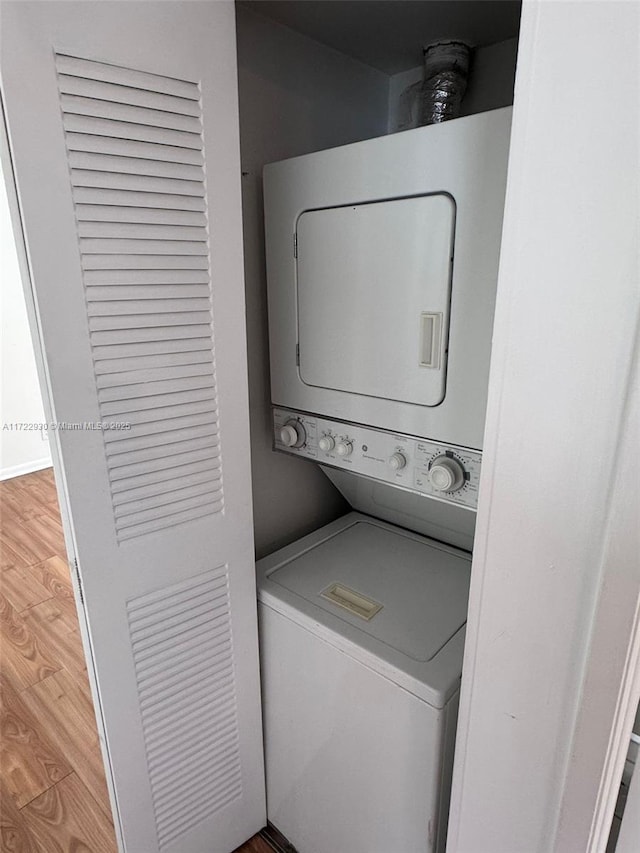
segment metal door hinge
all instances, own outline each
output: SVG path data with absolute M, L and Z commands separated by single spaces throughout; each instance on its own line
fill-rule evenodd
M 79 572 L 78 563 L 77 559 L 74 558 L 74 567 L 78 588 L 80 600 L 84 607 L 84 596 L 83 587 L 80 574 Z
M 297 233 L 294 233 L 293 237 L 294 249 L 294 258 L 298 258 L 298 248 Z

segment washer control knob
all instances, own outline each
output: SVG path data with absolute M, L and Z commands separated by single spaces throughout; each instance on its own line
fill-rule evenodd
M 403 453 L 399 452 L 394 452 L 390 457 L 388 461 L 388 465 L 392 470 L 397 471 L 401 470 L 407 465 L 407 460 Z
M 348 456 L 352 453 L 353 447 L 351 442 L 347 440 L 341 440 L 336 447 L 336 451 L 337 455 L 344 458 Z
M 304 443 L 306 439 L 306 433 L 301 423 L 295 420 L 289 420 L 285 425 L 281 427 L 279 435 L 282 443 L 285 447 L 297 448 L 301 447 Z
M 335 440 L 332 435 L 324 434 L 320 439 L 318 443 L 321 450 L 326 453 L 330 453 L 335 447 Z
M 432 487 L 437 491 L 450 492 L 455 492 L 465 483 L 465 471 L 462 465 L 456 460 L 447 456 L 439 456 L 433 462 L 428 474 L 428 479 Z

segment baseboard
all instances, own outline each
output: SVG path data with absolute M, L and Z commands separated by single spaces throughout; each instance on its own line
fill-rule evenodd
M 21 464 L 0 469 L 0 481 L 2 481 L 35 472 L 52 466 L 52 462 L 51 457 L 45 457 L 40 459 Z

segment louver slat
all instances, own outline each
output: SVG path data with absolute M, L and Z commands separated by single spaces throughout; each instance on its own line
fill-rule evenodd
M 157 314 L 166 312 L 175 313 L 182 312 L 207 311 L 209 306 L 209 299 L 197 296 L 173 298 L 168 293 L 166 298 L 158 298 L 112 299 L 107 299 L 100 302 L 95 299 L 88 302 L 88 316 L 99 316 L 108 317 L 120 315 L 145 314 L 152 312 Z
M 205 517 L 221 511 L 224 503 L 221 499 L 205 502 L 198 508 L 191 506 L 187 509 L 165 515 L 158 513 L 156 518 L 152 521 L 135 525 L 130 528 L 121 527 L 118 532 L 120 541 L 136 538 L 143 535 L 163 530 L 168 527 L 184 523 L 191 520 Z
M 132 425 L 129 430 L 113 430 L 105 434 L 105 440 L 107 444 L 112 444 L 114 448 L 122 449 L 121 443 L 131 439 L 157 435 L 191 426 L 203 426 L 211 423 L 211 410 L 193 414 L 189 414 L 177 417 L 160 418 L 156 421 L 149 421 Z
M 116 516 L 124 526 L 156 518 L 161 510 L 167 506 L 179 503 L 181 508 L 185 508 L 191 505 L 200 506 L 206 496 L 218 491 L 209 483 L 205 483 L 182 487 L 170 493 L 163 491 L 157 495 L 140 499 L 134 504 L 116 505 L 115 510 Z M 135 512 L 131 507 L 136 507 Z
M 56 62 L 58 73 L 94 80 L 100 80 L 118 86 L 129 86 L 165 94 L 170 94 L 198 101 L 200 93 L 198 85 L 190 81 L 186 81 L 115 65 L 58 53 L 56 57 Z
M 161 433 L 154 433 L 139 439 L 124 439 L 121 443 L 117 442 L 108 444 L 105 451 L 109 463 L 114 469 L 126 467 L 136 462 L 159 458 L 164 454 L 168 456 L 174 453 L 179 453 L 194 449 L 201 448 L 219 449 L 218 433 L 213 425 L 196 425 L 187 429 L 176 429 Z
M 183 147 L 117 138 L 116 136 L 107 137 L 81 133 L 67 132 L 66 137 L 68 151 L 80 151 L 125 156 L 203 166 L 204 162 L 203 154 L 199 150 Z
M 127 419 L 133 431 L 138 426 L 162 424 L 166 420 L 171 420 L 175 418 L 206 413 L 215 419 L 218 415 L 214 399 L 205 399 L 182 403 L 176 403 L 151 410 L 145 409 L 127 413 Z
M 136 330 L 136 332 L 140 332 L 150 326 L 155 329 L 174 326 L 180 329 L 184 326 L 195 324 L 204 324 L 207 320 L 206 312 L 198 311 L 194 312 L 182 311 L 167 315 L 161 313 L 149 314 L 114 316 L 90 317 L 89 328 L 96 331 Z M 164 332 L 156 331 L 155 336 L 162 336 Z
M 129 625 L 134 657 L 156 821 L 161 849 L 206 815 L 242 793 L 241 770 L 238 743 L 237 703 L 233 677 L 233 640 L 231 628 L 227 570 L 225 566 L 179 585 L 130 601 L 128 605 Z M 186 793 L 183 783 L 189 781 Z
M 203 198 L 186 195 L 139 192 L 132 192 L 120 190 L 85 187 L 74 188 L 74 198 L 78 209 L 80 204 L 107 206 L 105 213 L 112 215 L 117 212 L 109 208 L 124 208 L 121 215 L 133 215 L 125 208 L 158 208 L 166 213 L 171 210 L 205 212 L 205 202 Z
M 216 590 L 202 591 L 183 608 L 181 613 L 174 612 L 164 620 L 169 630 L 163 625 L 162 640 L 155 648 L 163 652 L 150 661 L 148 654 L 150 649 L 149 632 L 144 644 L 135 643 L 136 648 L 145 648 L 145 659 L 140 671 L 140 694 L 143 706 L 150 706 L 161 690 L 179 695 L 193 684 L 196 688 L 200 673 L 225 677 L 229 663 L 225 660 L 216 660 L 214 652 L 230 647 L 231 637 L 225 615 L 224 588 Z M 200 643 L 208 647 L 208 653 L 200 654 L 200 648 L 194 650 L 192 645 L 187 656 L 179 630 L 187 613 L 192 623 L 197 623 L 200 630 L 203 615 L 209 619 L 206 641 L 201 636 Z M 229 703 L 223 692 L 213 689 L 211 696 L 212 702 L 221 712 L 217 721 L 219 731 L 228 729 Z M 171 730 L 170 721 L 157 713 L 154 720 L 155 732 L 162 725 L 166 736 Z M 167 641 L 169 635 L 174 648 L 176 642 L 181 641 L 181 654 L 166 655 Z M 161 754 L 167 750 L 158 744 L 156 753 Z M 178 739 L 175 732 L 172 739 Z
M 208 482 L 211 476 L 211 469 L 208 468 L 188 474 L 182 471 L 177 475 L 172 478 L 167 477 L 154 483 L 145 484 L 114 495 L 114 502 L 117 507 L 146 498 L 158 496 L 165 493 L 167 489 L 171 487 L 173 483 L 179 483 L 180 488 L 185 488 L 199 484 Z
M 129 476 L 130 468 L 137 463 L 153 461 L 175 455 L 206 449 L 219 451 L 219 443 L 215 433 L 212 429 L 201 436 L 185 438 L 179 438 L 175 441 L 166 441 L 160 444 L 151 445 L 138 450 L 129 450 L 123 453 L 107 452 L 108 461 L 114 476 L 119 472 L 124 476 Z
M 164 748 L 158 748 L 158 758 L 161 759 L 162 755 L 183 749 L 192 744 L 200 744 L 206 741 L 207 737 L 206 733 L 201 731 L 195 720 L 190 725 L 184 727 L 180 726 L 176 732 L 169 731 L 165 736 Z M 215 703 L 218 711 L 222 710 L 224 698 Z M 149 744 L 153 742 L 150 737 Z
M 156 341 L 182 340 L 190 338 L 201 338 L 210 334 L 210 327 L 204 324 L 184 327 L 178 325 L 173 328 L 165 328 L 161 334 L 154 328 L 123 329 L 102 331 L 95 332 L 92 338 L 95 342 L 96 346 L 114 344 L 137 344 L 145 342 Z
M 144 382 L 149 383 L 164 381 L 168 379 L 178 379 L 184 377 L 206 376 L 210 375 L 210 364 L 202 361 L 183 365 L 172 365 L 168 367 L 151 368 L 118 372 L 114 374 L 104 374 L 97 377 L 97 385 L 98 389 L 107 388 L 119 388 L 124 386 L 133 385 Z
M 87 290 L 87 302 L 126 302 L 130 300 L 136 303 L 141 300 L 149 299 L 154 300 L 158 303 L 169 303 L 175 299 L 193 298 L 208 299 L 209 293 L 206 284 L 179 284 L 172 287 L 165 285 L 153 283 L 139 285 L 120 284 L 106 285 L 96 285 Z
M 199 131 L 194 133 L 165 127 L 156 127 L 152 125 L 77 114 L 66 114 L 64 120 L 65 131 L 130 140 L 135 140 L 195 149 L 199 151 L 201 147 L 201 141 Z
M 85 270 L 136 270 L 151 269 L 166 270 L 173 269 L 177 270 L 190 269 L 208 270 L 208 257 L 195 255 L 180 255 L 122 254 L 115 253 L 113 254 L 82 254 L 82 265 Z
M 202 352 L 209 358 L 209 352 L 207 340 L 200 337 L 186 340 L 148 342 L 126 345 L 115 345 L 111 347 L 96 347 L 94 353 L 96 361 L 96 375 L 108 372 L 117 372 L 130 369 L 130 358 L 137 359 L 136 363 L 142 366 L 151 365 L 146 359 L 154 359 L 156 364 L 165 363 L 181 363 L 182 358 L 189 358 L 193 353 Z M 167 359 L 172 361 L 162 361 Z
M 75 95 L 62 95 L 60 100 L 65 115 L 73 115 L 90 116 L 153 126 L 185 131 L 193 133 L 200 133 L 200 120 L 196 116 L 184 115 L 173 112 L 140 107 L 133 105 L 89 98 Z
M 169 460 L 164 460 L 161 455 L 157 459 L 145 460 L 141 461 L 136 464 L 130 462 L 126 467 L 114 470 L 112 474 L 113 488 L 121 481 L 130 482 L 133 477 L 144 476 L 173 468 L 178 468 L 188 464 L 204 462 L 211 460 L 217 461 L 219 457 L 218 449 L 208 446 L 202 448 L 189 447 L 181 453 L 173 453 Z M 219 469 L 219 465 L 215 467 Z
M 182 179 L 135 174 L 121 174 L 109 171 L 94 171 L 78 169 L 72 169 L 72 179 L 76 187 L 106 189 L 139 192 L 147 192 L 185 196 L 198 197 L 203 195 L 204 189 L 201 182 Z
M 189 389 L 178 392 L 157 394 L 144 398 L 112 402 L 104 405 L 105 413 L 110 415 L 126 413 L 129 422 L 136 423 L 134 415 L 138 415 L 142 419 L 153 419 L 155 415 L 155 410 L 160 408 L 195 402 L 211 401 L 215 406 L 215 395 L 212 388 L 205 387 L 198 389 Z
M 219 600 L 207 611 L 196 614 L 189 613 L 190 630 L 188 636 L 184 637 L 182 621 L 173 620 L 170 624 L 165 622 L 142 629 L 135 628 L 131 634 L 131 644 L 140 663 L 139 672 L 140 684 L 150 665 L 156 665 L 166 657 L 167 648 L 172 648 L 178 643 L 185 643 L 197 636 L 201 637 L 204 629 L 210 639 L 218 636 L 220 627 L 227 628 L 225 617 L 224 600 Z M 170 709 L 156 708 L 149 711 L 149 722 L 155 734 L 161 729 L 169 728 L 169 723 L 176 721 Z M 219 675 L 229 670 L 229 662 L 211 660 L 212 671 Z M 200 685 L 193 686 L 183 683 L 178 695 L 178 702 L 191 689 L 193 694 L 200 694 Z M 201 584 L 194 584 L 194 593 L 199 596 L 203 591 Z M 164 612 L 164 605 L 161 601 L 160 612 Z
M 96 364 L 95 375 L 125 373 L 134 365 L 137 369 L 168 367 L 186 364 L 203 363 L 208 363 L 210 358 L 209 350 L 203 348 L 184 352 L 155 353 L 148 355 L 135 355 L 127 357 L 117 357 L 105 359 Z
M 208 258 L 208 248 L 206 242 L 198 241 L 180 241 L 176 232 L 173 239 L 158 240 L 130 239 L 126 240 L 114 238 L 101 239 L 85 238 L 80 238 L 80 248 L 83 256 L 101 256 L 116 255 L 123 258 L 126 263 L 129 256 L 147 255 L 156 256 L 167 255 L 178 256 L 177 261 L 184 255 L 196 255 Z
M 142 405 L 141 398 L 174 393 L 195 389 L 215 389 L 215 384 L 211 375 L 207 374 L 197 375 L 198 376 L 182 377 L 175 379 L 163 379 L 155 382 L 125 386 L 119 386 L 101 389 L 100 396 L 101 401 L 107 402 L 128 400 L 130 404 Z
M 228 626 L 224 620 L 224 613 L 218 609 L 218 618 L 211 612 L 205 637 L 201 628 L 186 640 L 176 639 L 155 644 L 155 654 L 151 655 L 148 648 L 144 653 L 139 651 L 138 658 L 139 662 L 138 681 L 141 691 L 147 684 L 156 682 L 157 678 L 165 672 L 174 672 L 176 668 L 187 664 L 201 649 L 205 650 L 205 656 L 211 656 L 211 652 L 229 637 Z M 164 743 L 155 742 L 158 755 L 167 752 L 171 743 L 180 738 L 184 729 L 179 720 L 173 720 L 174 725 L 169 721 L 164 724 L 156 723 L 154 729 L 157 737 L 158 730 L 162 730 L 162 736 L 166 739 Z M 221 704 L 221 698 L 213 694 L 210 698 L 217 706 Z M 193 601 L 203 593 L 199 592 L 189 600 Z M 151 736 L 150 743 L 155 741 Z M 223 696 L 222 702 L 226 701 Z
M 210 476 L 212 471 L 218 470 L 219 466 L 215 459 L 202 459 L 196 462 L 185 463 L 174 468 L 172 467 L 140 474 L 113 481 L 113 494 L 125 493 L 122 500 L 135 499 L 137 489 L 143 489 L 148 486 L 154 486 L 168 480 L 183 479 L 187 482 L 192 475 Z
M 104 422 L 123 421 L 103 430 L 116 532 L 121 543 L 224 508 L 214 361 L 205 178 L 199 86 L 195 83 L 63 55 L 56 55 L 58 79 L 75 212 L 98 399 Z M 185 820 L 174 810 L 174 819 Z
M 202 167 L 188 164 L 178 164 L 170 162 L 131 157 L 117 156 L 93 152 L 71 151 L 69 155 L 69 166 L 73 169 L 114 173 L 126 173 L 136 175 L 145 175 L 197 181 L 205 179 Z
M 157 239 L 190 240 L 202 242 L 207 242 L 206 228 L 177 224 L 165 225 L 161 224 L 141 223 L 99 222 L 79 222 L 78 231 L 80 237 L 90 237 L 104 239 L 110 238 L 123 239 Z
M 157 657 L 151 661 L 146 661 L 140 656 L 140 663 L 138 681 L 141 688 L 153 682 L 165 672 L 174 673 L 176 669 L 189 663 L 204 645 L 202 634 L 199 630 L 185 642 L 173 641 L 170 646 L 158 651 Z M 172 742 L 185 742 L 195 737 L 203 732 L 195 732 L 189 727 L 183 727 L 178 719 L 173 722 L 179 724 L 172 727 L 171 722 L 164 726 L 162 736 L 165 740 L 163 744 L 158 744 L 158 756 L 170 751 Z M 215 638 L 215 643 L 206 644 L 211 648 L 219 644 L 221 636 L 225 641 L 228 637 L 228 626 L 223 624 L 221 629 L 219 624 L 212 627 L 211 636 Z M 220 707 L 220 698 L 211 695 L 210 701 Z M 149 742 L 154 742 L 151 736 Z
M 152 447 L 165 446 L 170 451 L 169 445 L 173 443 L 191 440 L 202 436 L 217 435 L 216 426 L 209 424 L 210 418 L 200 416 L 199 418 L 194 416 L 191 423 L 178 423 L 165 430 L 159 429 L 152 431 L 145 430 L 117 431 L 116 437 L 111 436 L 109 441 L 106 441 L 106 452 L 109 457 L 119 454 L 121 458 L 135 450 L 145 450 Z
M 84 224 L 96 222 L 129 223 L 141 223 L 145 224 L 156 223 L 166 225 L 186 225 L 206 227 L 206 216 L 201 212 L 188 210 L 136 207 L 129 206 L 125 207 L 106 204 L 76 204 L 76 210 L 79 221 Z
M 98 270 L 84 271 L 85 287 L 91 287 L 95 285 L 141 284 L 174 284 L 178 285 L 189 284 L 209 284 L 209 277 L 208 270 L 150 270 L 129 269 L 125 270 Z
M 198 101 L 148 90 L 102 82 L 86 78 L 70 76 L 60 72 L 58 77 L 60 94 L 77 95 L 100 101 L 104 100 L 136 106 L 176 113 L 187 116 L 192 116 L 200 119 L 200 105 Z

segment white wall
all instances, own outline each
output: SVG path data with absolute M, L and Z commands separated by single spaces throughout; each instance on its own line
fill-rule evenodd
M 0 412 L 0 480 L 15 476 L 51 465 L 49 446 L 45 432 L 9 428 L 14 424 L 41 424 L 45 420 L 28 322 L 4 181 L 0 175 Z
M 474 52 L 467 89 L 461 105 L 462 116 L 499 108 L 512 104 L 518 42 L 517 37 L 476 49 Z M 423 73 L 422 65 L 394 75 L 390 79 L 388 113 L 389 111 L 388 125 L 389 133 L 416 125 L 415 121 L 408 126 L 398 127 L 403 115 L 400 105 L 400 99 L 406 88 L 422 81 Z
M 387 133 L 388 76 L 250 11 L 237 9 L 241 150 L 243 174 L 243 202 L 253 490 L 256 550 L 258 558 L 322 525 L 346 511 L 346 503 L 316 465 L 272 452 L 266 290 L 262 203 L 262 167 L 267 163 Z

